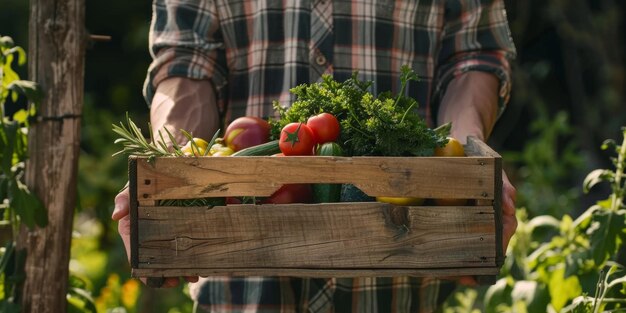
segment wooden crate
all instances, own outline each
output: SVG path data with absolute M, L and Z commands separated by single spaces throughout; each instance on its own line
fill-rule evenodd
M 311 277 L 413 276 L 443 276 L 474 275 L 492 280 L 499 271 L 503 259 L 501 243 L 501 157 L 483 143 L 470 138 L 466 147 L 467 157 L 237 157 L 157 158 L 150 164 L 146 158 L 129 158 L 131 204 L 131 261 L 133 277 L 148 277 L 232 275 L 277 275 Z M 207 207 L 184 207 L 156 206 L 157 200 L 210 197 L 243 196 L 269 196 L 282 185 L 291 183 L 351 183 L 371 196 L 409 196 L 427 198 L 450 198 L 473 199 L 474 206 L 414 206 L 406 207 L 376 202 L 354 202 L 350 203 L 234 205 Z

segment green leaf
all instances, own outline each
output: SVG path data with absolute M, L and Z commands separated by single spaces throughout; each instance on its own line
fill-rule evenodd
M 562 267 L 552 271 L 548 285 L 549 291 L 551 298 L 551 304 L 556 311 L 560 311 L 568 302 L 578 296 L 582 294 L 582 288 L 578 279 L 577 276 L 570 276 L 566 278 L 564 276 L 564 268 Z
M 14 209 L 16 214 L 20 217 L 21 222 L 23 223 L 31 229 L 36 225 L 43 228 L 47 223 L 47 213 L 43 204 L 35 195 L 31 194 L 25 185 L 14 179 L 9 181 L 8 193 L 10 206 Z
M 602 209 L 603 208 L 599 205 L 593 205 L 580 215 L 574 222 L 574 227 L 578 229 L 586 229 L 591 221 L 594 213 L 595 212 Z
M 610 289 L 615 286 L 621 284 L 623 288 L 626 288 L 626 275 L 619 278 L 613 280 L 608 284 L 607 289 Z
M 19 313 L 21 312 L 21 308 L 20 305 L 5 300 L 5 301 L 0 302 L 2 303 L 2 306 L 0 306 L 0 312 L 5 313 Z
M 559 229 L 560 221 L 554 217 L 549 215 L 543 215 L 532 218 L 527 224 L 528 228 L 529 226 L 529 231 L 532 232 L 535 228 L 542 227 L 547 227 L 555 229 Z
M 68 300 L 68 304 L 72 304 L 75 309 L 80 309 L 75 312 L 86 312 L 97 313 L 97 309 L 94 301 L 90 293 L 83 289 L 79 288 L 71 287 L 68 292 L 67 298 Z
M 568 215 L 567 214 L 563 216 L 561 221 L 560 224 L 560 232 L 562 235 L 566 235 L 570 233 L 573 228 L 573 222 L 572 218 Z
M 545 285 L 534 281 L 527 281 L 524 280 L 515 282 L 511 295 L 513 301 L 515 302 L 520 301 L 526 304 L 528 312 L 547 312 L 547 307 L 550 302 L 548 291 Z
M 14 47 L 14 42 L 12 38 L 8 36 L 4 36 L 0 37 L 0 48 L 10 48 Z
M 625 216 L 621 212 L 603 211 L 599 211 L 594 214 L 590 227 L 586 230 L 590 237 L 593 260 L 597 266 L 602 266 L 609 257 L 617 252 L 618 244 L 623 233 L 626 221 Z
M 0 261 L 0 273 L 4 273 L 7 265 L 10 260 L 12 260 L 12 256 L 14 251 L 15 246 L 13 241 L 9 240 L 5 246 L 5 250 Z
M 590 268 L 595 268 L 593 263 L 591 260 L 591 253 L 588 249 L 584 249 L 580 248 L 574 252 L 568 253 L 565 257 L 565 277 L 568 277 L 572 275 L 577 275 L 581 270 L 583 271 Z
M 612 139 L 607 139 L 602 143 L 601 148 L 602 150 L 615 149 L 617 145 L 616 146 L 616 142 Z
M 6 122 L 2 124 L 3 130 L 0 138 L 1 144 L 3 148 L 2 154 L 1 171 L 6 175 L 10 175 L 13 164 L 13 157 L 15 145 L 17 137 L 17 132 L 19 127 L 16 122 Z
M 604 169 L 596 169 L 589 173 L 584 180 L 583 185 L 583 192 L 588 193 L 592 187 L 599 183 L 603 181 L 612 182 L 614 174 L 612 171 Z
M 503 304 L 507 304 L 511 305 L 513 303 L 511 295 L 512 289 L 510 282 L 508 278 L 500 278 L 494 285 L 490 286 L 486 292 L 485 297 L 485 303 L 486 313 L 496 313 L 496 306 Z
M 27 97 L 28 100 L 35 103 L 39 103 L 43 98 L 43 94 L 38 86 L 35 82 L 24 80 L 17 80 L 10 83 L 7 88 L 10 90 L 17 92 Z
M 571 304 L 561 310 L 561 313 L 565 313 L 574 312 L 574 313 L 583 312 L 587 313 L 592 311 L 592 307 L 590 302 L 586 301 L 584 301 L 588 298 L 585 296 L 579 296 L 575 298 L 574 298 Z
M 21 109 L 16 112 L 15 112 L 12 119 L 21 124 L 25 123 L 28 119 L 29 115 L 27 111 L 25 109 Z

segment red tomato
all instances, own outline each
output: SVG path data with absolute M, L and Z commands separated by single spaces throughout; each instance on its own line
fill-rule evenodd
M 226 197 L 225 202 L 227 205 L 230 204 L 242 204 L 242 202 L 240 198 L 234 197 Z
M 269 197 L 262 202 L 263 203 L 281 204 L 296 203 L 311 203 L 313 199 L 313 193 L 312 188 L 310 184 L 288 184 L 284 185 L 275 192 Z
M 334 115 L 327 113 L 322 113 L 315 116 L 310 117 L 307 122 L 307 126 L 309 126 L 315 135 L 318 143 L 321 144 L 328 142 L 334 142 L 339 137 L 340 133 L 340 125 L 337 119 Z
M 245 116 L 236 119 L 228 125 L 224 135 L 224 142 L 227 147 L 231 148 L 234 152 L 250 147 L 265 143 L 269 141 L 270 127 L 269 123 L 261 118 Z
M 315 136 L 310 128 L 305 123 L 289 123 L 281 131 L 279 143 L 279 147 L 281 151 L 285 156 L 302 155 L 313 155 L 313 149 L 316 144 Z

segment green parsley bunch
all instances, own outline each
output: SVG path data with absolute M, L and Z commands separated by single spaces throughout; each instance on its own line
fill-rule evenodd
M 350 79 L 340 83 L 336 81 L 329 75 L 324 75 L 320 83 L 305 84 L 292 88 L 291 92 L 296 95 L 296 101 L 288 108 L 283 108 L 275 101 L 274 106 L 281 119 L 272 122 L 273 136 L 277 139 L 282 127 L 291 122 L 306 122 L 309 117 L 324 112 L 335 115 L 341 124 L 341 134 L 338 142 L 342 147 L 346 155 L 355 156 L 428 156 L 433 154 L 435 147 L 443 147 L 446 143 L 450 126 L 436 129 L 429 128 L 424 120 L 417 113 L 417 100 L 403 95 L 407 83 L 412 80 L 417 80 L 417 75 L 407 66 L 403 66 L 401 76 L 401 90 L 395 98 L 389 91 L 376 96 L 369 92 L 372 82 L 358 80 L 355 72 Z

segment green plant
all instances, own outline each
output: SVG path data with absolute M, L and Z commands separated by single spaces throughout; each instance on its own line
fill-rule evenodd
M 590 207 L 575 219 L 566 214 L 561 220 L 545 215 L 526 220 L 523 210 L 520 216 L 520 226 L 513 245 L 511 262 L 503 269 L 506 275 L 487 291 L 485 298 L 487 312 L 499 312 L 497 305 L 508 310 L 521 305 L 530 312 L 595 312 L 623 309 L 626 305 L 626 276 L 620 270 L 622 266 L 614 262 L 619 248 L 626 238 L 626 208 L 623 203 L 626 190 L 624 184 L 626 161 L 626 127 L 623 131 L 624 140 L 620 146 L 612 141 L 605 142 L 601 148 L 615 152 L 617 156 L 612 159 L 615 169 L 595 169 L 584 179 L 583 190 L 587 192 L 598 183 L 606 182 L 611 185 L 611 193 L 608 198 Z
M 617 252 L 626 238 L 626 208 L 624 204 L 626 171 L 626 127 L 623 131 L 624 140 L 620 146 L 609 139 L 601 147 L 617 155 L 613 159 L 614 169 L 599 169 L 591 171 L 583 181 L 583 191 L 587 192 L 599 183 L 608 183 L 611 187 L 611 193 L 607 199 L 597 202 L 576 218 L 565 213 L 560 219 L 548 214 L 530 217 L 526 209 L 518 209 L 517 216 L 519 223 L 516 233 L 510 244 L 505 263 L 502 268 L 500 279 L 486 290 L 482 288 L 475 290 L 466 288 L 458 291 L 445 305 L 443 312 L 468 312 L 477 308 L 484 312 L 610 312 L 623 311 L 626 306 L 626 276 L 621 265 L 616 262 Z
M 535 105 L 534 109 L 536 116 L 529 126 L 533 139 L 527 142 L 522 151 L 504 153 L 503 157 L 507 163 L 516 165 L 519 169 L 516 174 L 519 178 L 517 202 L 520 207 L 525 207 L 531 217 L 539 215 L 550 215 L 559 218 L 574 208 L 581 194 L 580 189 L 572 186 L 568 183 L 582 166 L 582 159 L 577 147 L 572 140 L 566 141 L 573 135 L 573 130 L 570 124 L 568 114 L 563 110 L 551 117 L 542 105 Z
M 7 312 L 15 312 L 20 309 L 16 301 L 16 286 L 23 277 L 23 273 L 18 270 L 24 255 L 15 250 L 15 236 L 21 223 L 31 228 L 37 226 L 44 227 L 47 223 L 47 216 L 45 208 L 39 199 L 31 193 L 23 181 L 25 162 L 28 156 L 27 138 L 29 119 L 36 114 L 36 105 L 41 99 L 42 95 L 35 83 L 27 80 L 20 80 L 19 76 L 13 69 L 14 61 L 19 66 L 24 65 L 26 61 L 26 52 L 20 47 L 15 45 L 10 37 L 0 36 L 0 164 L 0 198 L 2 202 L 0 206 L 0 230 L 4 233 L 2 245 L 4 246 L 0 252 L 0 271 L 2 278 L 0 282 L 0 311 Z M 17 110 L 12 116 L 7 116 L 6 104 L 10 102 L 15 104 L 21 95 L 28 100 L 28 107 Z
M 13 66 L 16 61 L 18 66 L 26 64 L 26 52 L 20 47 L 15 45 L 11 37 L 0 37 L 0 172 L 0 197 L 3 201 L 0 205 L 0 229 L 3 248 L 0 251 L 0 312 L 20 312 L 17 287 L 27 273 L 23 273 L 22 267 L 26 252 L 15 250 L 15 237 L 22 223 L 31 229 L 36 226 L 44 228 L 47 224 L 47 212 L 42 202 L 33 194 L 29 190 L 24 182 L 25 161 L 28 157 L 28 131 L 31 121 L 36 117 L 37 107 L 43 95 L 36 83 L 26 80 L 21 80 L 18 74 L 14 71 Z M 75 275 L 70 274 L 67 294 L 68 308 L 69 312 L 97 312 L 93 299 L 87 289 L 88 281 Z M 8 117 L 7 103 L 16 106 L 11 108 L 15 113 Z M 19 108 L 20 97 L 26 98 L 26 107 Z

